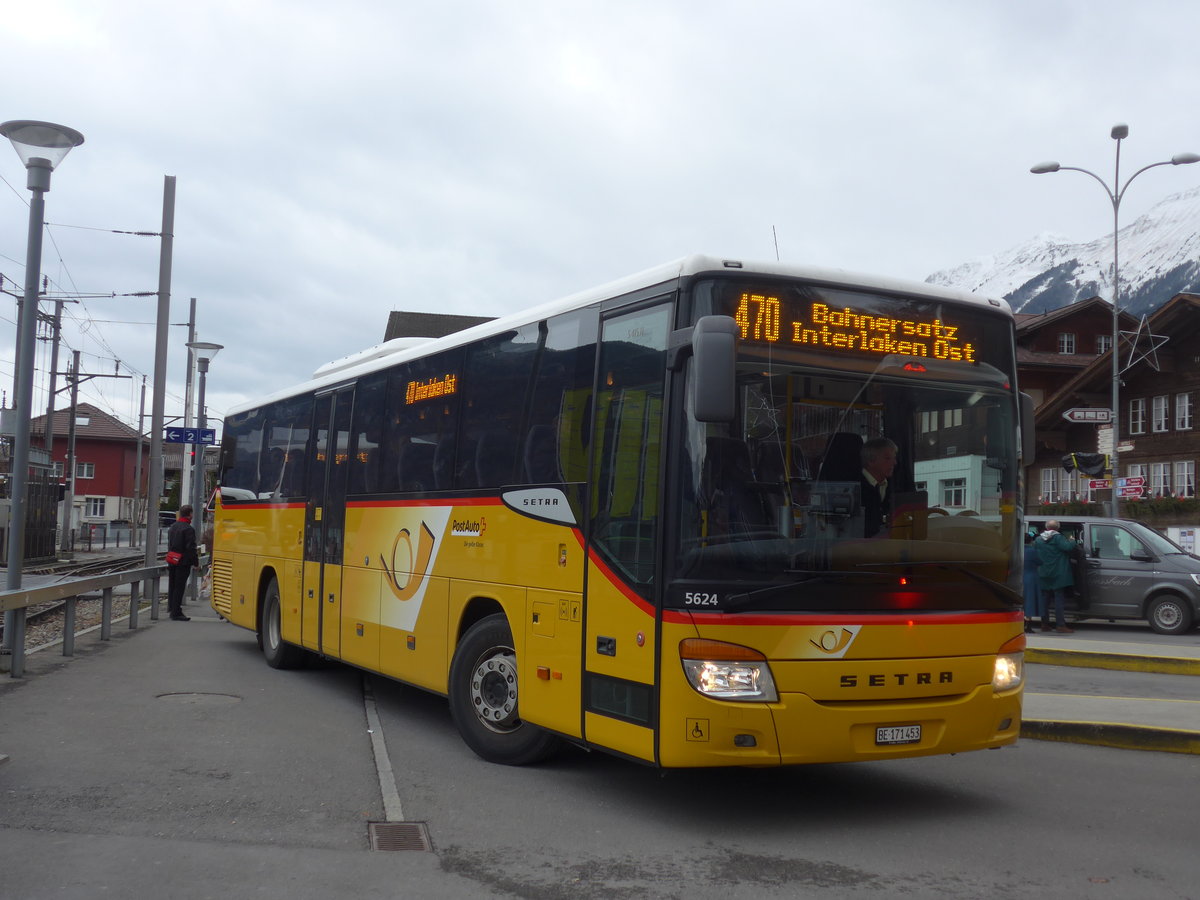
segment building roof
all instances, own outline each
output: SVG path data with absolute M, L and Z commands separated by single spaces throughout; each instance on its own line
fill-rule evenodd
M 1082 300 L 1057 309 L 1038 314 L 1017 313 L 1014 317 L 1018 340 L 1027 335 L 1039 331 L 1046 326 L 1099 306 L 1106 314 L 1111 316 L 1111 303 L 1096 296 L 1086 300 Z M 1136 324 L 1137 318 L 1122 310 L 1119 314 L 1120 323 L 1127 328 Z
M 1059 390 L 1045 399 L 1036 411 L 1036 427 L 1060 426 L 1062 413 L 1075 404 L 1075 397 L 1082 393 L 1102 393 L 1112 381 L 1112 350 L 1093 358 L 1092 363 L 1062 384 Z M 1181 293 L 1176 295 L 1148 317 L 1147 327 L 1153 333 L 1179 332 L 1188 326 L 1195 327 L 1200 321 L 1200 294 Z M 1129 316 L 1130 323 L 1136 326 L 1137 320 Z M 1121 349 L 1125 349 L 1124 340 Z
M 88 403 L 79 403 L 77 407 L 76 420 L 76 438 L 90 440 L 136 442 L 139 436 L 135 429 Z M 53 434 L 56 440 L 61 437 L 66 438 L 69 431 L 71 414 L 69 409 L 55 410 L 53 421 Z M 46 433 L 46 416 L 42 415 L 31 420 L 31 433 L 39 435 Z
M 392 310 L 389 315 L 384 338 L 385 342 L 400 337 L 414 337 L 439 338 L 492 320 L 488 317 L 403 311 Z

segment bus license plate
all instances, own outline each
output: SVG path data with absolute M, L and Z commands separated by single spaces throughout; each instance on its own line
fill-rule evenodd
M 922 730 L 922 725 L 908 725 L 904 726 L 894 726 L 876 727 L 876 745 L 892 745 L 916 743 L 921 742 Z

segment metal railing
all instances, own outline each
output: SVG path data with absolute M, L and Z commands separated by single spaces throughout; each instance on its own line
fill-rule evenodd
M 0 612 L 13 611 L 13 633 L 7 642 L 11 649 L 9 670 L 11 678 L 21 677 L 24 673 L 26 609 L 30 606 L 61 600 L 66 601 L 63 631 L 63 656 L 74 655 L 76 603 L 81 595 L 100 592 L 102 601 L 101 640 L 111 640 L 113 589 L 120 585 L 130 584 L 128 629 L 137 629 L 142 586 L 150 600 L 150 616 L 153 621 L 159 619 L 159 584 L 168 569 L 164 562 L 153 566 L 102 575 L 66 578 L 52 583 L 0 592 Z

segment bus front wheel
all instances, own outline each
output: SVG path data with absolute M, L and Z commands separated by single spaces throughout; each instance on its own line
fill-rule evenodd
M 518 669 L 511 631 L 504 614 L 494 614 L 479 621 L 469 628 L 456 649 L 451 664 L 448 693 L 451 715 L 465 743 L 480 757 L 490 762 L 511 765 L 525 765 L 543 760 L 554 752 L 559 742 L 556 737 L 520 720 L 518 706 Z
M 281 634 L 281 608 L 280 593 L 277 579 L 272 577 L 267 586 L 263 599 L 262 618 L 259 631 L 259 641 L 266 661 L 272 668 L 283 669 L 300 667 L 304 660 L 304 651 L 283 641 Z

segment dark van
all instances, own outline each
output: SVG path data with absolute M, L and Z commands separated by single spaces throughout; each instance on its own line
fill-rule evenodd
M 1066 597 L 1066 608 L 1076 618 L 1145 619 L 1156 632 L 1163 634 L 1183 634 L 1200 620 L 1200 558 L 1188 553 L 1156 530 L 1136 520 L 1096 517 L 1026 517 L 1026 530 L 1040 535 L 1049 519 L 1058 520 L 1062 534 L 1077 541 L 1081 550 L 1072 564 L 1075 577 L 1075 593 Z

